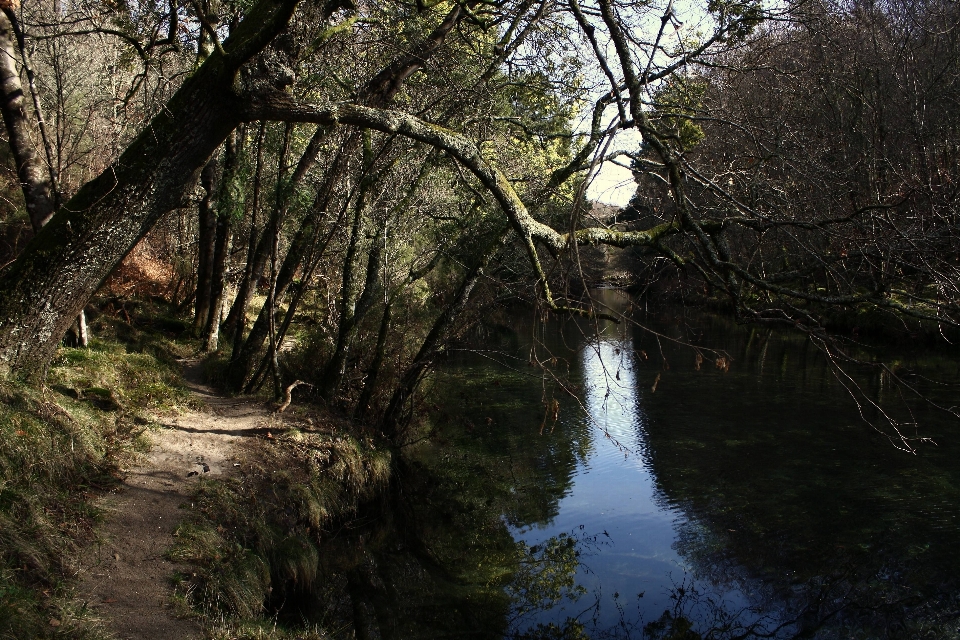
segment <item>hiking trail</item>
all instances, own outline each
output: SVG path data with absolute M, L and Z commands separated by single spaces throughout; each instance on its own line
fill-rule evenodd
M 246 438 L 266 435 L 276 419 L 263 403 L 249 398 L 227 398 L 201 382 L 201 366 L 199 360 L 183 361 L 185 381 L 191 392 L 204 403 L 204 409 L 160 419 L 161 429 L 147 431 L 152 447 L 127 473 L 125 480 L 115 491 L 102 498 L 98 505 L 105 512 L 105 522 L 99 527 L 97 538 L 81 555 L 79 571 L 79 601 L 94 609 L 104 620 L 107 627 L 121 640 L 185 640 L 201 637 L 201 628 L 196 620 L 178 616 L 172 601 L 171 578 L 175 572 L 187 568 L 165 558 L 164 554 L 175 542 L 174 533 L 186 514 L 180 506 L 189 502 L 192 486 L 202 477 L 228 476 L 239 472 L 241 463 L 239 444 Z

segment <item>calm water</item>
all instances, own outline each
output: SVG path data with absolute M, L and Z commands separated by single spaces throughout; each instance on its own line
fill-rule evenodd
M 577 542 L 575 586 L 525 612 L 516 603 L 507 633 L 521 634 L 533 627 L 579 620 L 584 636 L 681 637 L 689 626 L 699 634 L 731 637 L 750 631 L 783 635 L 942 637 L 957 633 L 960 514 L 960 423 L 912 397 L 905 404 L 889 376 L 850 366 L 848 380 L 806 338 L 675 311 L 658 316 L 633 315 L 645 328 L 568 322 L 534 329 L 523 323 L 484 337 L 483 348 L 461 353 L 435 378 L 436 392 L 456 395 L 446 399 L 448 425 L 439 431 L 470 457 L 485 457 L 510 496 L 499 514 L 513 538 L 537 549 L 558 536 Z M 958 359 L 929 355 L 892 354 L 905 379 L 948 406 L 960 403 L 960 389 L 934 386 L 912 373 L 952 382 L 958 381 Z M 871 402 L 903 422 L 901 433 L 932 438 L 933 442 L 912 441 L 916 455 L 897 449 L 902 443 Z M 607 291 L 603 302 L 623 309 L 629 302 Z M 860 386 L 859 406 L 847 389 Z M 730 367 L 716 367 L 718 353 Z M 546 372 L 528 362 L 546 362 Z
M 653 316 L 635 311 L 636 325 L 516 322 L 481 334 L 475 348 L 458 351 L 431 380 L 427 405 L 434 436 L 407 449 L 391 526 L 375 552 L 378 578 L 369 583 L 387 585 L 379 610 L 395 610 L 382 637 L 650 637 L 654 638 L 811 637 L 960 637 L 960 423 L 896 388 L 889 375 L 850 366 L 851 379 L 836 375 L 827 358 L 802 336 L 736 325 L 716 318 L 674 312 Z M 889 353 L 903 376 L 937 401 L 960 405 L 960 389 L 927 382 L 926 378 L 958 381 L 958 358 L 935 354 Z M 919 423 L 919 430 L 902 425 L 901 432 L 931 438 L 935 443 L 914 441 L 916 455 L 898 449 L 899 440 L 871 402 L 900 420 Z M 630 302 L 608 291 L 602 301 L 623 310 Z M 860 386 L 860 409 L 843 384 Z

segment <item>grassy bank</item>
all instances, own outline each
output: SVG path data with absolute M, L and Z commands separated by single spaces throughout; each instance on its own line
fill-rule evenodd
M 317 604 L 330 595 L 332 570 L 329 560 L 343 551 L 332 553 L 325 543 L 330 533 L 356 515 L 360 508 L 382 494 L 389 481 L 392 454 L 369 440 L 350 436 L 350 423 L 308 415 L 306 411 L 285 417 L 268 436 L 252 441 L 243 453 L 242 474 L 232 478 L 199 482 L 190 514 L 175 534 L 178 541 L 168 554 L 171 559 L 194 566 L 193 574 L 179 576 L 177 592 L 184 602 L 203 617 L 209 638 L 323 638 L 332 623 L 325 615 L 307 615 L 290 604 L 311 602 L 306 608 L 316 613 L 327 606 Z
M 145 434 L 157 414 L 173 412 L 189 403 L 189 396 L 182 384 L 175 358 L 192 350 L 173 338 L 179 325 L 171 320 L 139 326 L 126 312 L 133 323 L 102 313 L 90 326 L 96 337 L 87 349 L 62 349 L 51 367 L 46 387 L 38 389 L 12 381 L 0 381 L 0 638 L 108 638 L 96 615 L 72 599 L 79 549 L 94 539 L 94 528 L 100 516 L 93 500 L 118 484 L 126 468 L 147 445 Z M 139 309 L 157 319 L 161 308 Z
M 62 348 L 52 365 L 44 389 L 0 380 L 0 640 L 32 638 L 110 639 L 105 623 L 76 597 L 76 576 L 82 549 L 96 540 L 96 527 L 102 516 L 96 506 L 97 498 L 119 487 L 126 470 L 149 446 L 149 432 L 158 417 L 175 413 L 195 404 L 185 386 L 177 359 L 195 354 L 196 344 L 178 338 L 186 334 L 186 324 L 166 314 L 166 307 L 130 301 L 111 301 L 91 324 L 93 340 L 87 349 Z M 331 583 L 329 559 L 343 554 L 320 549 L 331 528 L 340 526 L 381 493 L 389 481 L 391 456 L 387 448 L 351 434 L 352 424 L 319 417 L 296 406 L 270 425 L 270 437 L 251 438 L 244 455 L 243 473 L 235 478 L 200 481 L 169 556 L 193 567 L 175 580 L 183 614 L 199 616 L 209 638 L 303 639 L 329 637 L 327 620 L 277 619 L 291 600 L 318 598 Z

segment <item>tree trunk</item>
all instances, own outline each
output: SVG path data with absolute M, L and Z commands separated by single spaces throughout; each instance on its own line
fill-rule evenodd
M 288 22 L 298 0 L 260 0 L 229 38 L 185 83 L 114 164 L 81 188 L 36 235 L 13 264 L 0 271 L 0 374 L 15 374 L 30 378 L 42 377 L 62 335 L 106 277 L 164 213 L 183 205 L 186 187 L 196 183 L 197 174 L 228 135 L 241 122 L 244 104 L 236 88 L 237 71 L 245 62 L 264 48 Z M 336 9 L 335 2 L 324 5 L 327 15 Z
M 440 48 L 449 34 L 466 14 L 458 4 L 450 10 L 443 20 L 415 50 L 395 60 L 371 79 L 359 94 L 359 99 L 369 106 L 384 106 L 390 103 L 406 79 L 422 67 Z M 262 309 L 249 335 L 238 352 L 234 350 L 228 386 L 238 391 L 246 388 L 247 380 L 253 371 L 256 359 L 269 332 L 268 311 Z M 342 174 L 346 169 L 347 161 L 360 144 L 360 136 L 354 133 L 345 141 L 337 157 L 329 168 L 320 192 L 323 196 L 318 195 L 317 203 L 323 202 L 322 207 L 315 203 L 313 225 L 319 225 L 317 213 L 325 211 L 332 199 L 333 192 Z M 285 291 L 308 248 L 305 241 L 306 237 L 301 228 L 287 252 L 278 277 L 278 291 Z M 316 144 L 318 149 L 322 130 L 318 129 L 307 150 Z M 465 5 L 471 7 L 477 3 L 472 0 Z M 301 169 L 299 164 L 294 178 Z
M 246 327 L 246 312 L 252 293 L 255 280 L 261 274 L 255 270 L 259 234 L 258 223 L 263 163 L 263 144 L 267 122 L 261 121 L 259 127 L 256 143 L 257 147 L 252 196 L 250 230 L 247 245 L 246 263 L 237 294 L 225 324 L 232 333 L 233 341 L 231 360 L 235 359 L 238 353 Z
M 81 310 L 77 317 L 78 331 L 78 346 L 82 348 L 87 348 L 89 345 L 88 329 L 86 320 L 85 311 Z
M 7 131 L 29 219 L 35 232 L 50 220 L 59 204 L 58 182 L 45 125 L 23 41 L 22 34 L 18 29 L 13 12 L 6 9 L 0 12 L 0 107 Z M 36 155 L 29 134 L 31 127 L 25 111 L 23 89 L 14 59 L 12 36 L 17 39 L 33 99 L 36 122 L 46 154 L 47 166 L 43 167 Z M 89 346 L 85 312 L 81 309 L 76 320 L 77 332 L 77 346 L 83 348 Z
M 26 111 L 23 87 L 17 67 L 13 25 L 6 14 L 0 10 L 0 108 L 9 138 L 10 145 L 24 197 L 27 212 L 34 231 L 38 231 L 55 213 L 55 198 L 50 177 L 34 150 L 34 144 L 30 134 L 32 127 Z
M 246 384 L 256 365 L 264 343 L 269 334 L 269 310 L 266 303 L 261 309 L 238 355 L 232 363 L 228 384 L 232 389 L 238 391 L 244 390 L 249 393 L 254 386 Z M 276 275 L 275 297 L 279 300 L 284 296 L 311 245 L 316 240 L 319 221 L 315 220 L 299 228 Z M 293 309 L 288 309 L 289 314 Z
M 350 146 L 355 136 L 351 136 L 336 157 L 328 170 L 308 218 L 298 229 L 287 251 L 277 277 L 277 298 L 282 297 L 292 280 L 304 257 L 317 237 L 322 216 L 328 209 L 333 200 L 335 188 L 342 172 L 346 169 L 347 157 L 346 148 Z M 227 386 L 238 392 L 244 389 L 249 377 L 255 368 L 258 357 L 269 332 L 268 311 L 263 307 L 238 354 L 233 359 Z
M 62 204 L 58 168 L 54 160 L 52 144 L 49 137 L 35 80 L 35 76 L 26 46 L 25 39 L 16 14 L 12 8 L 7 7 L 2 10 L 9 20 L 16 38 L 24 73 L 27 79 L 33 104 L 33 109 L 38 133 L 45 153 L 46 165 L 49 172 L 50 185 L 55 211 Z
M 316 129 L 288 183 L 287 188 L 281 193 L 284 197 L 278 199 L 271 215 L 271 222 L 258 242 L 255 231 L 255 225 L 251 226 L 247 263 L 238 293 L 225 324 L 233 333 L 233 346 L 231 360 L 236 360 L 242 347 L 243 335 L 246 323 L 246 311 L 249 305 L 256 282 L 265 267 L 269 248 L 269 230 L 274 222 L 283 219 L 289 206 L 289 196 L 302 181 L 309 170 L 316 163 L 321 146 L 329 129 L 321 126 Z M 254 209 L 258 211 L 262 158 L 258 154 L 257 169 L 254 181 Z M 262 147 L 263 127 L 261 126 L 258 145 Z
M 364 380 L 364 384 L 354 412 L 354 421 L 363 422 L 369 410 L 379 375 L 386 357 L 386 343 L 392 319 L 393 300 L 390 300 L 385 304 L 381 320 L 374 356 Z
M 239 160 L 238 137 L 236 131 L 229 136 L 225 143 L 224 164 L 220 187 L 218 191 L 216 235 L 211 276 L 210 299 L 210 311 L 204 331 L 205 351 L 210 352 L 217 351 L 221 317 L 223 312 L 225 283 L 228 259 L 232 243 L 234 214 L 233 209 L 236 199 L 233 189 Z
M 200 336 L 210 317 L 212 279 L 217 232 L 217 218 L 214 211 L 214 198 L 217 163 L 215 157 L 209 161 L 201 172 L 200 181 L 204 194 L 198 206 L 198 244 L 197 281 L 193 327 L 194 335 Z
M 369 266 L 370 256 L 364 254 L 361 245 L 364 232 L 367 203 L 367 194 L 373 183 L 369 174 L 363 178 L 355 206 L 350 238 L 343 262 L 341 292 L 339 307 L 339 326 L 334 352 L 321 377 L 319 393 L 329 401 L 336 392 L 345 373 L 347 358 L 358 320 L 357 315 L 357 303 L 362 294 L 360 287 L 359 273 L 363 267 L 364 257 Z M 368 165 L 367 170 L 372 170 Z
M 279 401 L 280 397 L 282 384 L 280 376 L 278 357 L 278 347 L 276 335 L 277 277 L 277 269 L 280 234 L 279 225 L 275 230 L 272 240 L 270 264 L 270 286 L 265 307 L 268 312 L 269 344 L 268 353 L 271 373 L 274 384 L 274 399 Z
M 435 155 L 431 153 L 423 164 L 417 176 L 409 186 L 403 198 L 388 212 L 384 213 L 368 254 L 365 279 L 362 287 L 355 293 L 356 283 L 351 281 L 356 277 L 351 271 L 359 268 L 358 262 L 349 255 L 345 258 L 340 321 L 337 341 L 334 352 L 321 377 L 320 395 L 329 400 L 336 394 L 345 376 L 349 350 L 360 325 L 373 304 L 376 286 L 382 264 L 388 226 L 394 223 L 407 208 L 415 194 L 432 167 Z M 364 201 L 366 192 L 372 187 L 378 176 L 368 170 L 366 189 L 361 191 L 360 202 Z M 355 251 L 355 238 L 351 237 L 350 251 Z M 354 223 L 354 234 L 358 233 L 357 220 Z

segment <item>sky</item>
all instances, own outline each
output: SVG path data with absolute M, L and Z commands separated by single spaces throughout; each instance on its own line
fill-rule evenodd
M 601 168 L 590 184 L 587 190 L 587 198 L 591 200 L 622 207 L 625 206 L 635 191 L 636 185 L 629 170 L 611 163 L 607 162 Z

